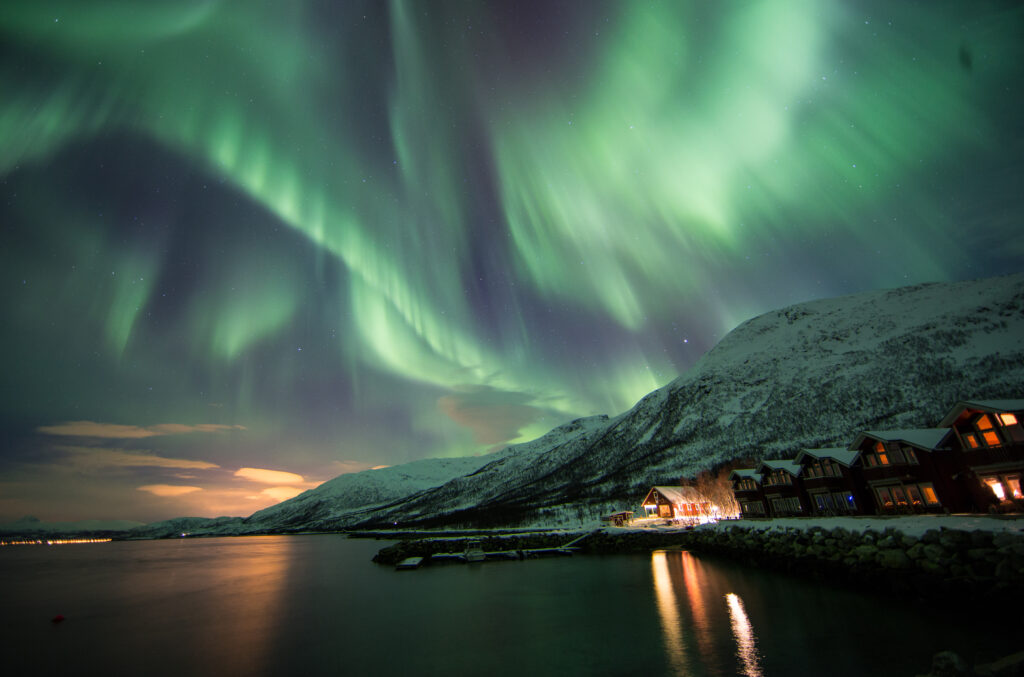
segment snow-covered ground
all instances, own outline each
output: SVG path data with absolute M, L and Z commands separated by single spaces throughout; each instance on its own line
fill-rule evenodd
M 813 518 L 780 518 L 769 520 L 727 520 L 695 527 L 699 529 L 718 529 L 739 528 L 763 530 L 801 529 L 806 530 L 816 526 L 831 530 L 840 527 L 852 531 L 863 532 L 869 529 L 880 532 L 891 528 L 910 536 L 919 537 L 928 530 L 944 528 L 967 531 L 985 531 L 1024 534 L 1024 516 L 1014 517 L 995 517 L 965 514 L 961 515 L 921 515 L 890 517 L 884 516 L 829 517 Z M 681 530 L 681 526 L 647 525 L 638 528 L 645 530 L 657 529 L 666 531 Z

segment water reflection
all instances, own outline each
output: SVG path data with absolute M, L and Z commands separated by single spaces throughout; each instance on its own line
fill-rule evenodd
M 150 610 L 155 617 L 140 623 L 140 619 L 129 614 L 110 619 L 114 623 L 125 623 L 120 629 L 141 634 L 145 644 L 158 645 L 165 634 L 186 626 L 196 631 L 188 650 L 203 655 L 210 674 L 258 674 L 269 658 L 274 646 L 279 619 L 287 602 L 289 569 L 293 562 L 294 539 L 286 536 L 260 536 L 235 539 L 199 539 L 178 542 L 149 550 L 130 567 L 123 577 L 120 592 L 136 608 Z M 166 656 L 162 660 L 173 666 L 178 657 Z
M 748 677 L 763 677 L 753 628 L 739 595 L 728 591 L 731 585 L 718 569 L 704 566 L 699 559 L 684 551 L 657 551 L 652 554 L 652 569 L 656 600 L 666 656 L 672 673 L 680 676 L 738 674 Z M 736 649 L 729 651 L 723 641 L 728 637 L 730 624 Z M 739 664 L 724 666 L 721 659 L 731 653 L 736 656 Z
M 761 677 L 762 675 L 752 626 L 746 614 L 742 601 L 739 596 L 734 593 L 730 593 L 725 596 L 728 603 L 733 632 L 737 645 L 737 655 L 743 666 L 743 674 L 747 677 Z
M 667 553 L 663 551 L 655 551 L 652 555 L 652 568 L 658 612 L 660 617 L 667 656 L 674 673 L 678 675 L 689 675 L 683 631 L 671 573 L 668 566 L 668 555 L 677 553 Z

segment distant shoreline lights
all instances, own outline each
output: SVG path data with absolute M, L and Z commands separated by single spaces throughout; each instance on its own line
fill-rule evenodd
M 67 539 L 42 539 L 20 540 L 0 540 L 0 546 L 29 545 L 56 545 L 111 542 L 112 538 L 69 538 Z

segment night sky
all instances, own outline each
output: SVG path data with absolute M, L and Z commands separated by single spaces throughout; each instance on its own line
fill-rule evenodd
M 0 357 L 3 361 L 0 421 L 0 522 L 31 514 L 47 520 L 118 518 L 146 521 L 182 515 L 246 515 L 338 474 L 429 457 L 479 454 L 537 436 L 572 417 L 619 412 L 684 371 L 731 328 L 755 314 L 805 300 L 912 283 L 983 277 L 1022 270 L 1024 11 L 1016 2 L 594 2 L 338 2 L 5 0 L 0 6 Z

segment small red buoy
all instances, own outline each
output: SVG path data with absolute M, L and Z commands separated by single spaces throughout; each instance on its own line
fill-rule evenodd
M 58 614 L 53 618 L 51 620 L 52 623 L 56 624 L 61 622 L 65 620 L 65 618 L 62 614 Z

